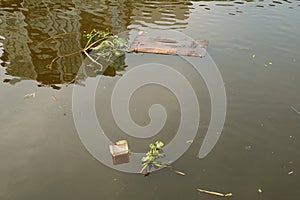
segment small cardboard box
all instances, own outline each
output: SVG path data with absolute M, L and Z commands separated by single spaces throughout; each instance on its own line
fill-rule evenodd
M 121 140 L 117 142 L 116 141 L 116 145 L 111 145 L 109 146 L 110 152 L 112 156 L 113 162 L 114 165 L 126 163 L 130 162 L 129 161 L 129 153 L 128 144 L 126 140 Z

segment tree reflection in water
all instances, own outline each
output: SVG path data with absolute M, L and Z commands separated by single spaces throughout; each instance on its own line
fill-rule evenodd
M 97 2 L 90 0 L 69 0 L 62 2 L 57 0 L 49 1 L 9 0 L 1 3 L 2 10 L 0 16 L 0 34 L 7 38 L 3 41 L 5 49 L 5 52 L 1 59 L 9 63 L 5 65 L 6 69 L 6 75 L 10 75 L 3 82 L 14 84 L 23 80 L 36 80 L 39 86 L 50 86 L 56 89 L 60 89 L 61 85 L 72 83 L 85 59 L 84 54 L 75 54 L 72 56 L 63 56 L 83 49 L 84 43 L 82 36 L 84 32 L 93 29 L 103 30 L 108 29 L 116 33 L 145 26 L 155 28 L 166 28 L 181 29 L 186 27 L 192 3 L 189 1 L 170 1 L 166 0 L 153 2 L 142 1 L 144 2 L 124 1 L 106 1 L 102 0 Z M 119 66 L 109 66 L 100 75 L 115 76 L 118 70 L 124 70 L 125 62 L 125 55 L 118 59 Z M 92 77 L 97 75 L 94 68 L 89 67 L 85 67 L 85 72 L 81 74 L 81 78 Z M 73 33 L 65 37 L 56 37 L 52 40 L 47 40 L 48 38 L 65 33 Z M 55 57 L 61 57 L 50 67 L 48 66 Z

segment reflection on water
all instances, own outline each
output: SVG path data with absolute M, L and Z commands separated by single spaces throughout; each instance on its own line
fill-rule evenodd
M 168 29 L 181 29 L 185 28 L 188 24 L 186 20 L 188 19 L 190 12 L 191 7 L 193 4 L 189 1 L 182 1 L 174 0 L 172 1 L 147 1 L 137 2 L 133 3 L 134 10 L 131 23 L 137 25 L 146 26 L 152 28 L 158 28 L 163 29 L 164 27 Z
M 113 32 L 118 33 L 130 29 L 130 25 L 141 26 L 148 26 L 152 24 L 155 26 L 165 26 L 168 28 L 184 28 L 187 24 L 186 19 L 188 18 L 190 1 L 160 1 L 150 2 L 146 1 L 142 2 L 118 1 L 83 1 L 77 0 L 60 2 L 62 1 L 25 1 L 11 1 L 1 2 L 0 27 L 0 34 L 7 38 L 3 42 L 5 46 L 6 57 L 1 58 L 11 63 L 6 66 L 6 74 L 12 76 L 3 81 L 13 84 L 22 80 L 32 79 L 38 81 L 40 86 L 49 85 L 54 88 L 58 88 L 57 84 L 68 84 L 74 79 L 83 61 L 84 57 L 79 53 L 72 56 L 64 56 L 71 53 L 80 51 L 82 48 L 82 33 L 95 28 L 100 30 L 109 29 Z M 108 68 L 104 75 L 115 75 L 117 68 Z M 75 33 L 60 38 L 58 37 L 52 40 L 47 40 L 51 37 L 63 33 Z M 55 57 L 61 57 L 51 67 L 47 67 Z
M 261 9 L 267 6 L 272 6 L 290 4 L 290 9 L 298 4 L 287 0 L 279 0 L 270 2 L 248 0 L 244 1 L 223 0 L 209 1 L 172 1 L 168 0 L 156 1 L 128 1 L 124 0 L 118 1 L 69 0 L 62 2 L 57 0 L 49 1 L 9 0 L 0 2 L 0 34 L 7 39 L 3 41 L 5 49 L 5 53 L 1 59 L 9 62 L 6 66 L 6 74 L 11 76 L 3 81 L 13 84 L 22 80 L 37 80 L 40 85 L 49 85 L 56 88 L 58 84 L 66 84 L 71 82 L 75 77 L 84 58 L 82 54 L 77 54 L 65 57 L 65 55 L 82 50 L 82 33 L 95 28 L 100 30 L 109 29 L 114 33 L 118 33 L 126 30 L 135 29 L 143 29 L 143 27 L 163 29 L 176 29 L 181 30 L 187 27 L 190 14 L 195 7 L 199 6 L 208 11 L 221 7 L 231 15 L 242 14 L 245 4 Z M 61 33 L 75 33 L 66 37 L 58 38 L 41 43 L 50 37 Z M 60 57 L 51 68 L 47 67 L 54 57 Z M 111 73 L 106 73 L 111 75 L 115 74 L 116 69 L 110 68 Z
M 142 0 L 138 1 L 118 0 L 0 0 L 0 89 L 1 93 L 0 114 L 0 178 L 0 200 L 12 200 L 111 199 L 212 199 L 220 198 L 197 193 L 196 187 L 223 192 L 232 192 L 235 199 L 251 200 L 256 199 L 299 199 L 299 172 L 300 154 L 299 131 L 300 127 L 299 116 L 291 106 L 300 111 L 299 80 L 300 37 L 299 12 L 300 1 L 269 0 L 200 1 Z M 97 163 L 85 150 L 79 140 L 72 117 L 72 86 L 58 92 L 51 89 L 36 88 L 35 84 L 59 89 L 64 84 L 71 83 L 84 59 L 82 55 L 71 56 L 59 59 L 52 68 L 46 67 L 53 58 L 81 49 L 83 45 L 82 33 L 94 28 L 102 30 L 108 28 L 115 33 L 122 31 L 135 29 L 147 31 L 147 28 L 162 29 L 176 29 L 196 39 L 207 39 L 211 42 L 208 51 L 218 66 L 225 82 L 228 104 L 226 123 L 220 140 L 211 155 L 200 161 L 196 157 L 203 138 L 201 134 L 193 142 L 191 148 L 173 166 L 187 173 L 185 177 L 178 176 L 166 169 L 147 177 L 119 173 Z M 170 115 L 162 133 L 155 136 L 167 143 L 178 128 L 180 121 L 180 109 L 175 95 L 163 88 L 150 85 L 138 90 L 130 101 L 130 111 L 134 120 L 142 126 L 149 124 L 148 110 L 152 104 L 162 104 Z M 199 100 L 201 110 L 200 133 L 206 132 L 211 116 L 210 98 L 204 82 L 191 67 L 184 67 L 188 64 L 178 56 L 149 55 L 130 55 L 125 60 L 128 65 L 128 70 L 141 64 L 157 61 L 169 65 L 186 77 L 194 88 Z M 101 78 L 95 99 L 98 120 L 114 141 L 124 137 L 124 133 L 117 126 L 111 113 L 110 96 L 119 77 L 106 77 Z M 132 149 L 144 153 L 150 141 L 135 139 L 130 143 Z M 95 76 L 95 68 L 85 68 L 81 73 L 83 78 Z M 49 37 L 66 32 L 73 32 L 67 37 L 44 41 Z M 37 94 L 35 99 L 24 100 L 23 95 L 34 92 Z M 116 75 L 115 69 L 109 68 L 106 75 Z M 82 83 L 95 82 L 97 78 L 89 78 Z M 123 57 L 119 62 L 125 65 Z M 18 87 L 11 87 L 15 82 Z M 258 193 L 260 187 L 264 192 Z
M 0 58 L 1 58 L 4 52 L 3 43 L 1 43 L 1 39 L 6 39 L 4 38 L 0 35 Z M 0 68 L 2 65 L 3 61 L 0 59 Z
M 228 14 L 231 15 L 235 15 L 238 13 L 244 13 L 238 9 L 243 9 L 243 6 L 245 6 L 247 2 L 248 4 L 258 8 L 264 8 L 265 6 L 274 7 L 277 5 L 285 4 L 290 5 L 288 4 L 292 4 L 288 7 L 293 10 L 294 6 L 300 6 L 296 4 L 298 3 L 286 0 L 275 0 L 271 1 L 259 0 L 260 1 L 250 0 L 237 1 L 233 0 L 208 0 L 202 1 L 198 0 L 200 1 L 193 1 L 196 2 L 202 2 L 200 5 L 197 5 L 203 7 L 204 9 L 209 11 L 210 10 L 216 7 L 231 7 L 234 9 L 228 9 Z M 206 4 L 204 3 L 203 2 L 207 2 Z

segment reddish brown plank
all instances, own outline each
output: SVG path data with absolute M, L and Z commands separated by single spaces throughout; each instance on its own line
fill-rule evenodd
M 187 38 L 177 40 L 169 38 L 156 37 L 144 36 L 137 36 L 133 42 L 130 47 L 130 51 L 133 52 L 156 53 L 154 54 L 172 54 L 186 56 L 193 56 L 204 57 L 206 53 L 206 50 L 208 45 L 208 41 L 206 40 L 195 40 Z

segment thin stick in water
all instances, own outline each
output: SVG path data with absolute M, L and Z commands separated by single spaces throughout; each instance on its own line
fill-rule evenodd
M 231 197 L 232 195 L 232 193 L 223 194 L 223 193 L 211 191 L 201 189 L 197 189 L 197 191 L 204 193 L 218 196 L 225 197 Z
M 291 106 L 290 107 L 294 112 L 300 116 L 300 113 L 295 107 Z

